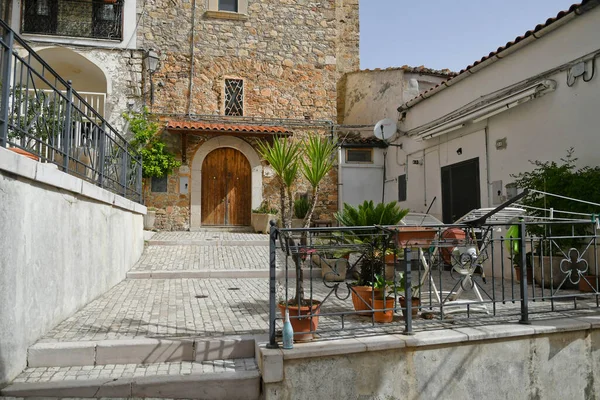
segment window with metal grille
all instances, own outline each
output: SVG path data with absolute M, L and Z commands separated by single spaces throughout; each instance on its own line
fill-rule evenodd
M 168 180 L 166 176 L 162 177 L 152 177 L 151 186 L 151 191 L 153 192 L 162 193 L 166 193 L 167 191 L 167 184 Z
M 398 176 L 398 200 L 399 202 L 408 200 L 407 199 L 407 189 L 406 174 Z
M 346 163 L 373 163 L 372 156 L 372 149 L 369 148 L 365 149 L 346 149 Z
M 238 0 L 219 0 L 219 11 L 223 11 L 238 12 Z
M 225 115 L 232 116 L 243 116 L 244 106 L 244 83 L 242 79 L 225 79 Z

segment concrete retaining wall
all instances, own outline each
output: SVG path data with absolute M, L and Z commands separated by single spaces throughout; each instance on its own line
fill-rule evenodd
M 0 386 L 16 376 L 26 366 L 27 348 L 49 330 L 83 306 L 125 278 L 127 272 L 143 252 L 143 216 L 147 208 L 59 171 L 52 166 L 38 163 L 0 147 Z
M 512 324 L 472 328 L 460 328 L 418 333 L 414 336 L 392 335 L 321 342 L 296 345 L 293 350 L 268 350 L 263 347 L 258 349 L 258 361 L 263 375 L 265 399 L 443 399 L 595 399 L 600 397 L 600 316 L 539 322 L 529 326 Z

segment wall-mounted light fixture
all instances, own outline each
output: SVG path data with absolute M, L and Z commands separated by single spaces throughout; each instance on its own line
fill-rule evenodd
M 456 150 L 457 155 L 462 155 L 462 147 L 461 147 Z
M 153 106 L 154 96 L 154 86 L 152 76 L 154 72 L 158 69 L 159 60 L 159 56 L 153 49 L 149 49 L 145 54 L 143 59 L 145 68 L 149 73 L 150 77 L 150 102 Z

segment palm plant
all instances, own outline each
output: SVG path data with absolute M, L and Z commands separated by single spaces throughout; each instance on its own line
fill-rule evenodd
M 260 154 L 271 166 L 275 172 L 280 189 L 280 206 L 283 224 L 285 228 L 290 228 L 294 209 L 293 194 L 293 185 L 300 171 L 311 186 L 312 197 L 309 209 L 304 218 L 303 225 L 308 229 L 317 202 L 321 182 L 334 165 L 336 145 L 333 141 L 322 138 L 316 134 L 309 134 L 308 138 L 302 142 L 293 142 L 287 138 L 274 140 L 273 143 L 263 142 L 258 142 L 258 149 Z M 292 304 L 300 305 L 304 304 L 304 289 L 303 284 L 302 257 L 299 250 L 292 252 L 296 271 L 296 294 Z M 285 244 L 288 255 L 290 249 L 298 246 L 293 239 L 289 238 Z M 301 244 L 307 240 L 305 231 L 300 238 Z
M 280 207 L 283 226 L 287 228 L 291 228 L 291 223 L 293 208 L 292 186 L 298 174 L 299 166 L 299 158 L 301 154 L 299 143 L 291 142 L 287 137 L 282 140 L 276 139 L 272 143 L 266 142 L 258 142 L 258 149 L 261 157 L 269 163 L 275 172 L 280 190 Z
M 383 226 L 392 225 L 396 225 L 405 217 L 409 210 L 400 208 L 395 201 L 387 203 L 380 203 L 375 206 L 373 201 L 366 201 L 356 207 L 345 203 L 342 211 L 334 214 L 335 217 L 342 226 L 373 226 L 378 225 Z M 382 249 L 386 246 L 386 237 L 382 235 L 377 235 L 377 229 L 371 230 L 362 230 L 359 232 L 350 232 L 344 239 L 355 244 L 365 245 L 369 250 L 364 253 L 361 265 L 361 270 L 358 285 L 364 285 L 373 280 L 374 275 L 383 273 L 384 266 L 383 253 Z
M 336 143 L 331 140 L 325 139 L 315 134 L 311 134 L 304 143 L 304 149 L 307 160 L 301 158 L 302 169 L 302 173 L 311 186 L 312 191 L 311 204 L 307 214 L 304 216 L 304 227 L 309 228 L 314 210 L 318 200 L 320 185 L 322 181 L 332 168 L 335 162 L 335 152 L 337 147 Z

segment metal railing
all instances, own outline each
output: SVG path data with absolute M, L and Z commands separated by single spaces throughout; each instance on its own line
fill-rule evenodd
M 22 0 L 22 22 L 21 33 L 90 38 L 116 40 L 122 40 L 123 12 L 123 0 Z
M 306 229 L 280 229 L 272 227 L 270 235 L 270 346 L 277 347 L 277 332 L 281 327 L 283 314 L 275 310 L 289 308 L 290 319 L 310 321 L 310 333 L 325 338 L 365 332 L 399 332 L 410 334 L 414 331 L 507 322 L 530 323 L 530 320 L 563 313 L 567 316 L 600 308 L 598 231 L 596 224 L 589 221 L 564 222 L 518 222 L 512 225 L 501 224 L 467 225 L 314 228 Z M 303 310 L 297 309 L 298 292 L 304 293 Z M 356 285 L 361 280 L 365 288 Z
M 142 202 L 142 169 L 141 158 L 133 153 L 128 142 L 104 119 L 102 114 L 87 100 L 92 100 L 98 104 L 102 100 L 102 112 L 104 99 L 79 93 L 72 88 L 70 83 L 62 78 L 4 22 L 0 20 L 1 39 L 0 44 L 1 57 L 0 84 L 0 146 L 24 153 L 45 163 L 52 163 L 62 170 L 136 202 Z

